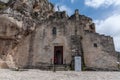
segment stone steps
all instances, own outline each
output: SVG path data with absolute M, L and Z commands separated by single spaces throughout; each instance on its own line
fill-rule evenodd
M 65 65 L 55 65 L 54 67 L 56 71 L 66 71 L 67 69 Z
M 66 71 L 70 70 L 70 66 L 66 65 L 59 65 L 47 64 L 37 64 L 37 68 L 42 69 L 40 70 L 44 70 L 53 71 L 51 70 L 60 71 Z

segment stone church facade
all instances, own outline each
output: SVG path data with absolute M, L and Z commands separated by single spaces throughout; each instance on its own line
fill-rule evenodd
M 47 65 L 65 65 L 65 64 L 69 66 L 73 64 L 74 62 L 74 56 L 81 56 L 82 58 L 82 67 L 88 68 L 91 69 L 91 68 L 107 70 L 118 70 L 118 52 L 115 51 L 115 49 L 112 37 L 98 34 L 95 29 L 95 25 L 91 18 L 88 17 L 80 14 L 78 10 L 75 10 L 75 12 L 72 16 L 68 16 L 65 11 L 54 11 L 53 6 L 53 5 L 46 0 L 41 1 L 41 0 L 30 1 L 28 0 L 15 0 L 15 2 L 8 0 L 8 2 L 2 2 L 2 0 L 1 0 L 1 4 L 7 6 L 3 9 L 1 9 L 0 16 L 0 67 L 3 68 L 13 68 L 17 67 L 22 68 L 39 68 L 43 67 Z

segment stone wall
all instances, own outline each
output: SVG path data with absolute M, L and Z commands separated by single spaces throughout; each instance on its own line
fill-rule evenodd
M 67 25 L 67 21 L 65 25 L 65 22 L 61 22 L 62 20 L 62 19 L 58 21 L 57 20 L 53 21 L 55 20 L 47 22 L 46 22 L 39 26 L 40 27 L 36 29 L 36 32 L 34 42 L 34 48 L 33 65 L 36 66 L 40 64 L 40 63 L 53 64 L 54 60 L 54 46 L 63 46 L 63 63 L 65 63 L 70 64 L 71 60 L 71 54 L 69 35 L 66 34 L 65 29 L 69 26 L 65 26 Z M 56 34 L 53 34 L 53 28 L 56 28 L 56 32 L 57 30 Z
M 34 1 L 26 0 L 0 0 L 0 5 L 6 6 L 0 9 L 0 41 L 1 45 L 0 50 L 1 50 L 0 55 L 1 56 L 0 58 L 3 62 L 7 63 L 6 66 L 7 64 L 9 68 L 22 67 L 20 68 L 27 67 L 27 69 L 29 65 L 32 65 L 33 50 L 33 46 L 34 42 L 33 43 L 34 35 L 35 34 L 33 34 L 36 27 L 36 24 L 41 23 L 41 20 L 45 20 L 46 19 L 54 12 L 53 7 L 53 5 L 46 0 L 41 0 L 43 1 L 37 0 L 32 0 Z M 38 15 L 35 15 L 36 14 Z
M 82 65 L 88 67 L 106 69 L 112 70 L 116 70 L 117 68 L 117 64 L 116 64 L 118 57 L 115 51 L 114 46 L 113 39 L 110 37 L 97 34 L 95 30 L 95 25 L 92 21 L 92 19 L 81 14 L 80 15 L 78 10 L 75 10 L 75 12 L 72 16 L 68 16 L 65 11 L 61 12 L 54 12 L 53 5 L 46 0 L 13 0 L 15 1 L 9 0 L 0 0 L 3 3 L 1 4 L 7 6 L 0 9 L 0 57 L 0 61 L 4 61 L 2 62 L 5 63 L 5 67 L 13 68 L 17 67 L 24 68 L 35 68 L 40 66 L 38 65 L 42 63 L 49 64 L 53 64 L 54 60 L 54 46 L 63 46 L 63 65 L 64 63 L 69 64 L 71 64 L 72 60 L 72 56 L 82 56 Z M 4 65 L 2 64 L 0 63 L 0 65 Z
M 82 41 L 83 42 L 82 45 L 83 45 L 84 57 L 85 64 L 87 67 L 100 68 L 104 69 L 117 70 L 117 63 L 116 65 L 117 59 L 117 55 L 114 48 L 113 39 L 111 37 L 97 34 L 98 33 L 85 32 L 85 35 Z
M 71 64 L 72 60 L 72 56 L 74 56 L 77 54 L 72 50 L 78 50 L 78 55 L 81 55 L 81 57 L 83 52 L 82 50 L 81 39 L 84 38 L 84 30 L 87 30 L 93 33 L 95 28 L 91 30 L 90 28 L 90 24 L 92 24 L 92 20 L 84 16 L 79 15 L 79 19 L 77 22 L 76 19 L 77 17 L 74 16 L 78 14 L 75 14 L 69 18 L 65 12 L 56 12 L 46 21 L 44 23 L 38 24 L 35 32 L 35 36 L 33 42 L 33 60 L 32 64 L 33 66 L 37 66 L 42 63 L 51 64 L 53 64 L 54 58 L 54 46 L 63 46 L 63 63 L 70 64 Z M 53 29 L 55 28 L 56 30 L 56 34 L 53 34 Z M 83 25 L 86 24 L 88 25 Z
M 120 62 L 120 52 L 116 52 L 118 58 L 118 62 Z
M 16 67 L 23 68 L 29 68 L 29 62 L 30 58 L 29 60 L 30 48 L 30 43 L 31 45 L 30 40 L 30 36 L 26 36 L 28 37 L 24 38 L 24 40 L 23 40 L 17 45 L 15 51 L 14 49 L 14 53 L 13 51 L 12 54 Z

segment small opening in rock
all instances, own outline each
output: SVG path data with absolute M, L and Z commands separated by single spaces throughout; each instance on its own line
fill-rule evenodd
M 94 27 L 92 23 L 90 26 L 90 29 L 94 30 Z
M 57 34 L 57 30 L 56 27 L 53 27 L 52 32 L 53 35 L 56 35 Z
M 6 53 L 2 53 L 3 57 L 5 54 Z
M 98 47 L 97 43 L 94 43 L 94 47 Z

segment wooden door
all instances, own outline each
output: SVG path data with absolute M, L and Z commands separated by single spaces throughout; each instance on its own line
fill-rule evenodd
M 63 63 L 63 46 L 55 46 L 54 49 L 54 64 L 58 65 L 62 65 Z

